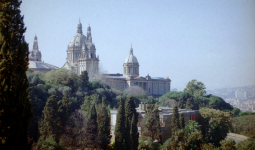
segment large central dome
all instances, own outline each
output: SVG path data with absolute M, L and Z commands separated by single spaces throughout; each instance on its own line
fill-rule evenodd
M 86 39 L 85 35 L 81 34 L 82 33 L 77 33 L 71 40 L 69 46 L 69 47 L 78 46 L 82 46 L 83 42 L 84 44 Z
M 78 46 L 82 46 L 83 43 L 85 43 L 86 37 L 86 36 L 82 34 L 82 25 L 79 21 L 79 23 L 77 27 L 77 34 L 72 38 L 70 42 L 69 47 Z

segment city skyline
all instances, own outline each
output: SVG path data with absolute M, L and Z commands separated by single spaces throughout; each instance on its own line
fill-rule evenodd
M 83 28 L 83 34 L 86 35 L 87 25 L 91 26 L 92 39 L 95 44 L 101 65 L 105 73 L 123 73 L 123 64 L 126 57 L 128 56 L 131 43 L 140 65 L 140 76 L 145 76 L 149 73 L 152 76 L 167 76 L 172 80 L 171 85 L 171 89 L 176 88 L 180 91 L 185 87 L 187 83 L 193 79 L 203 82 L 208 89 L 242 86 L 255 84 L 255 28 L 255 2 L 249 1 L 162 1 L 130 1 L 126 2 L 122 1 L 99 1 L 95 2 L 89 1 L 79 1 L 75 2 L 67 1 L 36 1 L 28 0 L 21 3 L 21 14 L 24 15 L 24 22 L 27 29 L 25 36 L 31 51 L 33 41 L 35 34 L 37 35 L 39 48 L 42 54 L 42 60 L 47 63 L 60 67 L 65 64 L 67 46 L 72 38 L 76 33 L 78 23 L 80 18 Z

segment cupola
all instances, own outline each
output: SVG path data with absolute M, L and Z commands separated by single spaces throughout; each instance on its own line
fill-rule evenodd
M 125 60 L 125 61 L 123 65 L 123 75 L 126 76 L 132 76 L 136 77 L 139 76 L 139 64 L 137 59 L 134 55 L 133 53 L 133 49 L 132 44 L 130 50 L 129 55 Z

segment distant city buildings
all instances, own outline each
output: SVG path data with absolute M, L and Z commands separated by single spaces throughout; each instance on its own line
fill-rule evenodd
M 247 99 L 246 94 L 246 93 L 247 92 L 243 91 L 236 90 L 235 93 L 235 98 L 238 99 Z
M 240 87 L 228 88 L 216 89 L 212 91 L 208 90 L 207 93 L 210 94 L 216 95 L 222 97 L 225 101 L 233 106 L 238 108 L 242 111 L 250 111 L 255 112 L 255 85 L 251 85 L 253 86 L 244 86 Z

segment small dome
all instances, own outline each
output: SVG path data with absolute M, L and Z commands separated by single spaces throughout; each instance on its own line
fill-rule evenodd
M 71 40 L 69 44 L 69 47 L 76 46 L 82 46 L 82 45 L 85 41 L 86 37 L 82 34 L 81 33 L 77 33 Z
M 125 63 L 137 63 L 138 65 L 138 61 L 137 58 L 133 55 L 129 55 L 125 60 L 124 64 Z
M 138 64 L 138 60 L 137 59 L 133 54 L 133 49 L 131 44 L 130 52 L 129 56 L 126 58 L 124 63 L 134 63 Z

